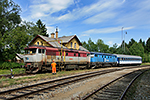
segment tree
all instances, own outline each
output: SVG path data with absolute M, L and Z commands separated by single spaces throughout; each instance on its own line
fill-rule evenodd
M 4 59 L 5 56 L 2 55 L 9 52 L 5 52 L 8 51 L 8 47 L 6 50 L 5 47 L 7 45 L 5 40 L 7 37 L 6 38 L 7 34 L 9 37 L 9 32 L 11 32 L 11 30 L 18 26 L 21 22 L 21 19 L 19 13 L 21 12 L 21 8 L 11 0 L 0 0 L 0 54 L 1 58 L 0 60 Z
M 0 32 L 2 36 L 7 32 L 9 31 L 21 23 L 21 19 L 19 13 L 21 12 L 21 8 L 11 0 L 10 1 L 8 0 L 0 0 Z
M 146 48 L 145 46 L 146 52 L 147 53 L 149 53 L 150 51 L 150 38 L 149 38 L 146 43 Z
M 12 58 L 14 58 L 16 53 L 21 53 L 21 49 L 22 51 L 26 46 L 26 45 L 30 39 L 31 36 L 29 34 L 28 36 L 25 29 L 24 28 L 26 27 L 22 26 L 19 26 L 17 27 L 10 32 L 6 34 L 4 34 L 5 39 L 2 40 L 2 41 L 6 47 L 7 44 L 9 46 L 6 48 L 7 47 L 3 48 L 2 50 L 3 54 L 2 55 L 4 60 L 14 59 Z
M 101 39 L 98 39 L 96 43 L 98 51 L 98 52 L 107 53 L 109 52 L 109 46 L 105 44 L 104 43 Z
M 135 41 L 132 37 L 131 42 L 130 40 L 128 45 L 127 45 L 129 49 L 135 42 Z
M 112 48 L 111 46 L 109 49 L 110 53 L 112 53 L 112 54 L 117 52 L 117 44 L 115 43 Z
M 44 25 L 40 19 L 36 22 L 36 26 L 39 28 L 40 34 L 41 35 L 49 37 L 48 36 L 50 35 L 47 34 L 47 30 L 45 25 Z M 34 28 L 36 28 L 35 26 Z
M 97 52 L 98 50 L 97 49 L 97 45 L 93 42 L 92 42 L 91 38 L 89 38 L 88 43 L 85 48 L 88 50 L 93 52 Z
M 145 45 L 146 47 L 145 42 L 144 40 L 143 42 L 141 38 L 139 41 L 139 43 L 141 43 L 144 48 L 144 53 L 145 51 Z
M 144 46 L 143 48 L 142 44 L 135 42 L 129 49 L 131 53 L 131 55 L 135 55 L 143 57 L 144 55 Z

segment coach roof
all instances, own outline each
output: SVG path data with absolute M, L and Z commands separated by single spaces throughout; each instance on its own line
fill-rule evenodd
M 120 58 L 142 58 L 140 56 L 130 55 L 117 54 L 113 54 Z

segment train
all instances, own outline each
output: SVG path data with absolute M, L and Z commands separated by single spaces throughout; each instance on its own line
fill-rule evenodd
M 51 64 L 53 60 L 56 62 L 57 66 L 56 65 L 57 70 L 61 70 L 78 69 L 88 69 L 100 67 L 110 66 L 114 66 L 133 65 L 140 65 L 142 62 L 142 58 L 139 56 L 124 55 L 114 54 L 105 53 L 93 52 L 78 50 L 70 49 L 64 48 L 66 49 L 59 48 L 55 48 L 43 46 L 29 46 L 25 48 L 25 54 L 23 58 L 25 65 L 26 73 L 36 73 L 40 71 L 43 71 L 52 70 L 51 68 Z

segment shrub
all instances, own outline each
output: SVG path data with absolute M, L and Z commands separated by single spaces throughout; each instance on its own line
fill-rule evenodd
M 16 68 L 20 68 L 21 65 L 23 65 L 23 63 L 19 63 L 11 62 L 4 62 L 0 64 L 0 69 L 7 69 Z
M 10 67 L 10 63 L 6 62 L 5 62 L 3 63 L 2 64 L 1 69 L 9 69 Z

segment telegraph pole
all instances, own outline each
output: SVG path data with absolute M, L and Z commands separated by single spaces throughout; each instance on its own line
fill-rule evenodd
M 122 43 L 123 43 L 123 28 L 125 27 L 122 27 Z M 122 45 L 122 51 L 123 49 L 123 44 L 120 44 Z

